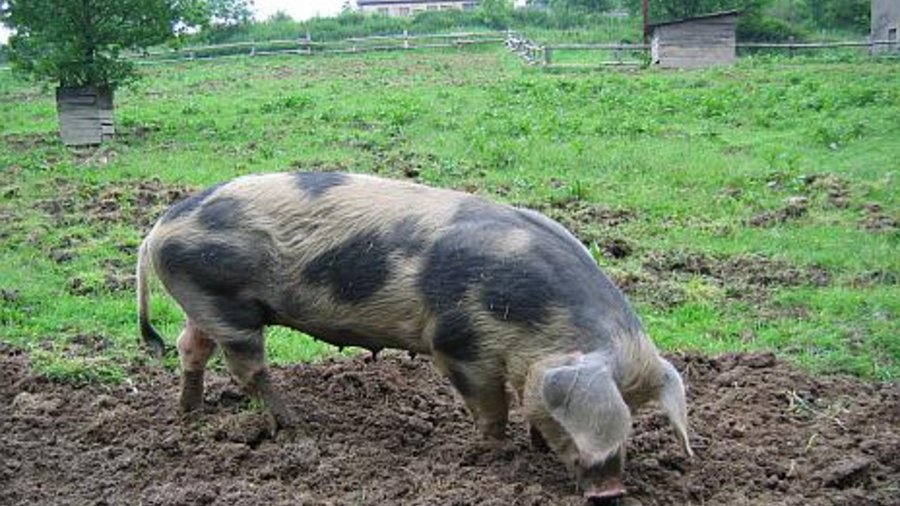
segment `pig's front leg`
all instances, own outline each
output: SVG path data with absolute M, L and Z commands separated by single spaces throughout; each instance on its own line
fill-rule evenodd
M 466 362 L 448 359 L 440 354 L 436 354 L 434 360 L 437 367 L 451 382 L 462 397 L 469 411 L 472 415 L 481 436 L 489 444 L 500 443 L 505 437 L 509 408 L 505 380 L 499 369 L 489 364 L 478 362 Z

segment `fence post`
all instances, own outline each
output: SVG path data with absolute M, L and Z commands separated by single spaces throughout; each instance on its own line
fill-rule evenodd
M 308 29 L 306 32 L 306 47 L 307 53 L 308 55 L 312 55 L 312 46 L 311 35 Z
M 256 46 L 255 41 L 253 41 L 251 47 L 250 57 L 255 56 L 256 52 Z
M 404 39 L 404 49 L 408 49 L 410 48 L 409 41 L 409 37 L 408 30 L 404 29 L 403 35 Z
M 552 48 L 548 46 L 544 46 L 543 51 L 544 49 L 544 66 L 550 66 L 552 63 Z
M 794 36 L 789 36 L 788 41 L 789 39 L 789 48 L 788 46 L 789 52 L 789 57 L 792 58 L 794 57 Z

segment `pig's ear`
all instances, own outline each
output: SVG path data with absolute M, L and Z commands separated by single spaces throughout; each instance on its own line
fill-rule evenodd
M 666 415 L 683 449 L 688 456 L 694 456 L 688 436 L 687 412 L 684 386 L 680 375 L 673 365 L 665 359 L 660 358 L 662 369 L 662 386 L 659 391 L 658 402 Z
M 617 452 L 627 438 L 631 425 L 630 412 L 614 381 L 609 367 L 605 361 L 596 360 L 547 369 L 544 373 L 541 392 L 543 400 L 552 416 L 567 432 L 573 440 L 582 458 L 588 463 L 604 461 Z

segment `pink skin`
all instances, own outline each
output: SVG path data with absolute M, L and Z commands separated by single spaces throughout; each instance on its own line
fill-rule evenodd
M 600 503 L 603 501 L 607 501 L 621 497 L 627 494 L 625 487 L 618 486 L 610 489 L 602 490 L 597 489 L 586 491 L 584 494 L 584 498 L 595 503 Z
M 584 498 L 594 504 L 613 504 L 615 499 L 625 496 L 627 491 L 621 479 L 621 474 L 624 463 L 624 452 L 620 452 L 602 464 L 582 471 L 579 481 L 584 491 Z

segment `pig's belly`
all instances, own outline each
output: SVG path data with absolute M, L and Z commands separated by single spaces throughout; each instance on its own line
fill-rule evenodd
M 352 305 L 324 303 L 320 300 L 303 300 L 299 297 L 294 299 L 293 310 L 288 314 L 282 314 L 278 323 L 300 331 L 322 341 L 338 346 L 355 346 L 375 350 L 386 348 L 393 348 L 411 351 L 421 354 L 430 354 L 430 348 L 425 338 L 425 328 L 426 312 L 424 307 L 419 301 L 411 300 L 396 301 L 386 300 L 375 301 L 365 304 Z

